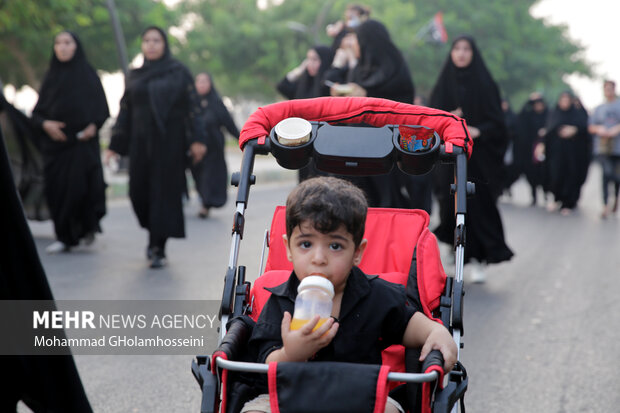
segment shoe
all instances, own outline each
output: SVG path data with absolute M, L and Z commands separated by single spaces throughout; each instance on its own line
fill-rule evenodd
M 557 203 L 554 201 L 548 201 L 546 207 L 547 211 L 549 212 L 553 212 L 557 210 L 558 208 L 558 203 Z
M 202 219 L 206 219 L 209 215 L 209 208 L 202 207 L 198 213 L 198 217 Z
M 572 210 L 568 208 L 561 208 L 560 213 L 563 216 L 570 216 L 572 212 Z
M 164 257 L 157 255 L 152 258 L 150 265 L 150 268 L 155 269 L 161 268 L 165 266 L 167 263 L 167 259 Z
M 486 265 L 472 259 L 471 266 L 470 278 L 473 283 L 481 284 L 486 282 L 486 273 L 485 269 Z
M 157 269 L 155 268 L 160 268 L 166 265 L 167 264 L 167 260 L 165 254 L 165 252 L 159 247 L 153 247 L 148 249 L 151 253 L 150 264 L 150 268 Z
M 70 249 L 67 245 L 60 241 L 55 241 L 55 242 L 49 245 L 45 250 L 47 254 L 54 254 L 62 252 L 66 252 Z
M 86 246 L 89 246 L 93 244 L 95 240 L 95 232 L 89 232 L 82 238 L 81 243 Z
M 601 219 L 607 219 L 610 213 L 609 207 L 605 206 L 601 214 Z

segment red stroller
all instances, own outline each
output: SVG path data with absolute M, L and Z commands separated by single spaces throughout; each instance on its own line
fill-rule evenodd
M 233 183 L 238 189 L 233 227 L 233 239 L 221 306 L 221 337 L 219 347 L 212 356 L 198 356 L 192 364 L 192 371 L 202 390 L 201 412 L 238 412 L 245 402 L 256 393 L 254 375 L 267 373 L 272 411 L 383 412 L 388 391 L 398 397 L 407 411 L 442 412 L 464 410 L 463 398 L 468 384 L 467 374 L 460 361 L 444 380 L 440 352 L 428 356 L 422 367 L 417 360 L 419 351 L 391 345 L 383 353 L 383 366 L 372 366 L 343 363 L 273 363 L 269 365 L 249 362 L 247 344 L 252 327 L 270 293 L 263 288 L 279 285 L 287 279 L 292 268 L 286 257 L 282 243 L 275 242 L 271 244 L 264 274 L 257 279 L 253 288 L 245 279 L 245 267 L 237 265 L 239 244 L 243 234 L 244 216 L 250 189 L 256 179 L 252 174 L 255 155 L 272 153 L 280 165 L 289 169 L 299 169 L 313 159 L 318 170 L 345 175 L 371 175 L 388 173 L 395 164 L 406 173 L 421 174 L 429 172 L 438 160 L 455 164 L 455 182 L 452 187 L 456 202 L 455 257 L 456 269 L 454 278 L 446 277 L 440 259 L 436 239 L 428 229 L 429 217 L 423 210 L 369 208 L 365 236 L 369 242 L 360 266 L 363 271 L 406 286 L 408 298 L 429 317 L 443 323 L 452 333 L 457 346 L 461 348 L 463 295 L 463 269 L 466 198 L 475 189 L 466 179 L 466 163 L 473 147 L 464 120 L 442 111 L 375 98 L 318 98 L 283 102 L 260 108 L 248 119 L 241 133 L 240 146 L 244 151 L 241 172 L 233 175 Z M 277 123 L 289 117 L 299 117 L 310 121 L 312 130 L 308 142 L 295 146 L 283 146 L 272 129 Z M 274 213 L 269 239 L 280 239 L 284 229 L 284 207 L 278 207 Z M 309 390 L 305 403 L 300 403 L 300 385 Z M 370 127 L 350 126 L 346 124 L 363 124 Z

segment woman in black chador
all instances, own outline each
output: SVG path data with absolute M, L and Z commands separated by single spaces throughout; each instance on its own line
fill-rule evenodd
M 503 160 L 507 140 L 499 90 L 486 67 L 473 39 L 468 36 L 460 36 L 453 42 L 450 54 L 441 71 L 430 98 L 430 106 L 451 112 L 466 119 L 470 134 L 474 140 L 474 151 L 468 163 L 468 179 L 476 183 L 476 195 L 468 199 L 466 221 L 467 233 L 465 253 L 466 262 L 472 259 L 477 260 L 472 272 L 472 280 L 482 283 L 485 279 L 482 263 L 498 263 L 510 259 L 513 254 L 504 241 L 503 225 L 496 203 L 504 182 L 504 165 Z M 453 180 L 452 168 L 444 166 L 436 169 L 436 193 L 440 208 L 440 224 L 434 231 L 440 241 L 452 245 L 455 225 L 454 205 L 449 192 L 450 184 Z
M 238 139 L 239 131 L 235 123 L 214 86 L 211 75 L 203 71 L 196 76 L 195 85 L 200 101 L 201 115 L 205 124 L 209 140 L 207 153 L 201 161 L 193 165 L 191 169 L 202 204 L 198 216 L 205 219 L 208 215 L 210 208 L 223 206 L 227 201 L 228 172 L 224 154 L 225 138 L 220 128 L 224 127 L 234 138 Z
M 332 95 L 377 97 L 412 104 L 415 96 L 415 89 L 409 68 L 400 51 L 392 41 L 386 27 L 376 20 L 366 20 L 343 38 L 340 47 L 336 52 L 331 67 L 326 74 L 326 79 L 338 84 L 330 89 Z M 365 190 L 371 206 L 425 209 L 430 214 L 431 202 L 431 184 L 430 175 L 408 176 L 395 167 L 390 174 L 365 178 L 356 183 Z
M 325 72 L 330 68 L 333 57 L 333 52 L 331 48 L 323 45 L 317 45 L 307 51 L 305 59 L 300 65 L 288 72 L 284 78 L 276 85 L 277 90 L 284 96 L 289 99 L 302 99 L 313 98 L 330 95 L 330 89 L 325 83 Z M 300 182 L 313 176 L 321 174 L 316 168 L 311 158 L 308 165 L 302 168 L 298 172 L 298 177 Z
M 409 68 L 400 51 L 392 41 L 386 27 L 377 20 L 367 20 L 344 37 L 338 50 L 336 50 L 331 69 L 326 73 L 326 78 L 331 81 L 349 86 L 351 90 L 332 88 L 331 93 L 337 95 L 378 97 L 412 104 L 415 94 L 415 90 Z
M 287 75 L 278 83 L 276 87 L 279 92 L 288 99 L 301 99 L 312 98 L 331 95 L 329 88 L 324 82 L 324 75 L 326 71 L 331 65 L 333 57 L 333 52 L 331 48 L 321 45 L 317 45 L 307 51 L 306 57 L 300 65 L 287 73 Z
M 40 136 L 41 148 L 44 160 L 45 195 L 53 222 L 57 241 L 46 248 L 47 253 L 66 251 L 83 241 L 86 245 L 92 243 L 96 232 L 101 232 L 99 221 L 106 214 L 105 197 L 105 186 L 101 162 L 98 131 L 109 116 L 107 103 L 103 88 L 97 74 L 87 61 L 77 35 L 64 30 L 56 36 L 49 70 L 45 76 L 31 119 Z
M 517 161 L 517 155 L 521 166 L 519 173 L 524 172 L 531 189 L 532 201 L 532 205 L 536 205 L 537 201 L 537 191 L 538 187 L 542 187 L 545 193 L 547 192 L 544 182 L 544 157 L 540 150 L 535 150 L 543 141 L 544 136 L 546 132 L 545 128 L 548 116 L 548 111 L 547 106 L 541 94 L 537 92 L 533 92 L 519 114 L 518 120 L 519 124 L 518 147 L 515 143 L 515 164 Z
M 579 199 L 581 187 L 584 183 L 587 172 L 587 166 L 590 156 L 587 126 L 587 116 L 583 116 L 583 111 L 575 106 L 572 92 L 563 92 L 559 97 L 556 107 L 550 112 L 545 135 L 545 148 L 549 188 L 562 215 L 569 215 L 576 206 Z
M 149 231 L 147 255 L 153 269 L 166 264 L 165 246 L 168 238 L 183 238 L 185 234 L 183 207 L 183 196 L 187 191 L 185 172 L 188 152 L 196 163 L 201 160 L 206 150 L 204 130 L 199 123 L 200 109 L 192 75 L 186 67 L 170 55 L 166 33 L 158 27 L 149 27 L 143 32 L 141 47 L 144 57 L 144 64 L 139 68 L 132 70 L 128 76 L 119 114 L 106 158 L 120 155 L 129 155 L 129 193 L 135 213 L 141 226 Z

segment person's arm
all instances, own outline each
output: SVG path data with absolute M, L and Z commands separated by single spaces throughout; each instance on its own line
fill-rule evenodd
M 189 111 L 186 121 L 186 143 L 194 164 L 200 162 L 207 152 L 208 132 L 205 124 L 205 120 L 202 114 L 200 103 L 200 99 L 196 90 L 191 75 L 188 71 L 186 79 L 186 86 L 187 100 Z
M 314 331 L 312 331 L 319 321 L 319 315 L 316 316 L 298 330 L 291 330 L 290 327 L 292 317 L 289 312 L 285 312 L 283 317 L 281 326 L 282 342 L 282 347 L 271 352 L 265 359 L 265 363 L 276 362 L 301 362 L 306 361 L 321 349 L 329 344 L 336 334 L 338 329 L 338 325 L 333 318 L 329 318 L 326 322 Z
M 219 116 L 220 121 L 225 128 L 234 138 L 238 140 L 240 133 L 230 113 L 222 101 Z
M 112 157 L 112 155 L 127 155 L 129 151 L 129 147 L 131 135 L 131 115 L 132 109 L 130 93 L 126 89 L 120 103 L 120 110 L 115 124 L 112 129 L 112 134 L 106 158 Z
M 615 137 L 620 134 L 620 123 L 611 127 L 607 130 L 608 132 L 610 137 Z
M 284 76 L 281 80 L 276 86 L 276 88 L 280 94 L 288 99 L 295 99 L 295 94 L 297 87 L 297 81 L 293 81 L 289 80 L 287 76 Z
M 59 121 L 55 120 L 49 120 L 42 114 L 37 111 L 36 105 L 35 108 L 31 116 L 30 120 L 33 127 L 40 129 L 48 136 L 55 141 L 66 141 L 67 139 L 65 133 L 61 130 L 66 126 L 64 122 Z
M 422 347 L 420 361 L 423 361 L 432 350 L 439 350 L 442 354 L 444 358 L 444 371 L 449 372 L 453 367 L 457 360 L 457 347 L 452 337 L 447 329 L 439 323 L 431 320 L 420 312 L 416 312 L 410 319 L 403 337 L 403 345 L 406 347 Z

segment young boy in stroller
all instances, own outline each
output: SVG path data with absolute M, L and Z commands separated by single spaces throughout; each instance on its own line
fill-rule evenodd
M 362 248 L 362 240 L 354 241 L 354 253 L 344 273 L 348 281 L 369 278 L 366 284 L 380 284 L 373 277 L 348 275 L 356 263 L 354 256 L 363 257 L 358 267 L 385 280 L 405 286 L 407 298 L 421 314 L 408 310 L 402 297 L 399 317 L 405 318 L 396 339 L 393 331 L 387 331 L 388 341 L 401 343 L 410 320 L 418 321 L 423 313 L 431 320 L 439 321 L 450 330 L 456 347 L 461 346 L 463 303 L 463 266 L 466 196 L 474 191 L 467 179 L 466 163 L 473 145 L 464 120 L 443 111 L 375 98 L 317 98 L 279 102 L 257 109 L 246 122 L 240 136 L 240 146 L 244 152 L 241 172 L 233 174 L 232 183 L 238 187 L 231 248 L 220 310 L 221 328 L 218 348 L 211 356 L 199 355 L 192 363 L 192 372 L 202 391 L 201 412 L 239 412 L 246 402 L 265 392 L 272 412 L 384 412 L 388 391 L 409 411 L 446 413 L 463 406 L 468 383 L 467 371 L 458 360 L 444 381 L 442 353 L 436 349 L 426 355 L 424 365 L 418 361 L 420 348 L 405 351 L 401 345 L 387 346 L 379 361 L 374 350 L 384 346 L 375 339 L 365 340 L 366 325 L 347 326 L 348 294 L 344 292 L 334 312 L 340 319 L 337 327 L 331 322 L 317 334 L 327 334 L 327 344 L 317 349 L 313 362 L 264 362 L 272 351 L 266 346 L 259 361 L 254 342 L 248 343 L 259 317 L 274 292 L 267 289 L 300 281 L 290 273 L 295 268 L 287 259 L 286 246 L 294 247 L 293 228 L 304 230 L 304 219 L 292 226 L 286 245 L 276 241 L 286 233 L 285 208 L 277 206 L 265 244 L 270 249 L 264 273 L 262 263 L 254 286 L 246 280 L 246 266 L 238 265 L 239 247 L 244 232 L 245 212 L 251 188 L 257 178 L 252 174 L 255 156 L 272 154 L 282 167 L 297 170 L 313 158 L 319 170 L 338 175 L 374 175 L 387 173 L 396 165 L 407 174 L 426 174 L 438 160 L 455 164 L 455 208 L 457 225 L 455 229 L 455 277 L 447 277 L 442 268 L 436 239 L 428 229 L 429 217 L 424 211 L 364 208 L 367 246 Z M 289 146 L 279 142 L 276 124 L 290 118 L 310 121 L 312 130 L 306 143 Z M 345 359 L 354 359 L 355 354 L 377 363 L 320 362 L 318 356 L 329 361 L 346 329 L 359 327 L 358 335 L 350 336 Z M 276 350 L 289 345 L 281 341 L 284 311 L 291 312 L 294 304 L 291 298 L 287 307 L 282 307 L 274 318 L 267 338 L 275 341 Z M 432 330 L 418 331 L 419 344 L 428 344 L 425 353 L 439 341 Z M 429 139 L 426 150 L 418 151 L 405 145 L 413 139 Z M 454 355 L 447 355 L 447 369 L 451 368 Z M 356 230 L 344 227 L 353 240 Z M 348 197 L 343 207 L 353 208 Z M 456 352 L 451 342 L 445 349 Z M 334 337 L 332 328 L 340 329 Z M 385 325 L 395 322 L 389 318 Z M 338 242 L 331 247 L 341 248 Z
M 275 362 L 332 361 L 374 364 L 381 364 L 381 351 L 392 344 L 402 344 L 406 347 L 422 347 L 420 361 L 424 360 L 431 350 L 439 350 L 445 359 L 444 370 L 449 372 L 457 360 L 457 349 L 451 335 L 443 325 L 431 320 L 409 302 L 403 286 L 390 283 L 375 276 L 364 274 L 357 266 L 361 261 L 367 242 L 363 237 L 367 211 L 367 203 L 363 192 L 347 181 L 331 177 L 319 177 L 302 182 L 288 196 L 286 204 L 286 234 L 284 240 L 287 256 L 293 265 L 293 272 L 286 283 L 270 289 L 271 295 L 260 315 L 251 335 L 249 346 L 257 351 L 257 362 Z M 331 318 L 317 328 L 318 315 L 298 330 L 291 330 L 290 326 L 298 285 L 305 277 L 320 274 L 333 283 L 335 292 Z M 262 394 L 245 404 L 241 412 L 271 412 L 269 394 Z M 394 399 L 388 398 L 384 412 L 405 411 Z

